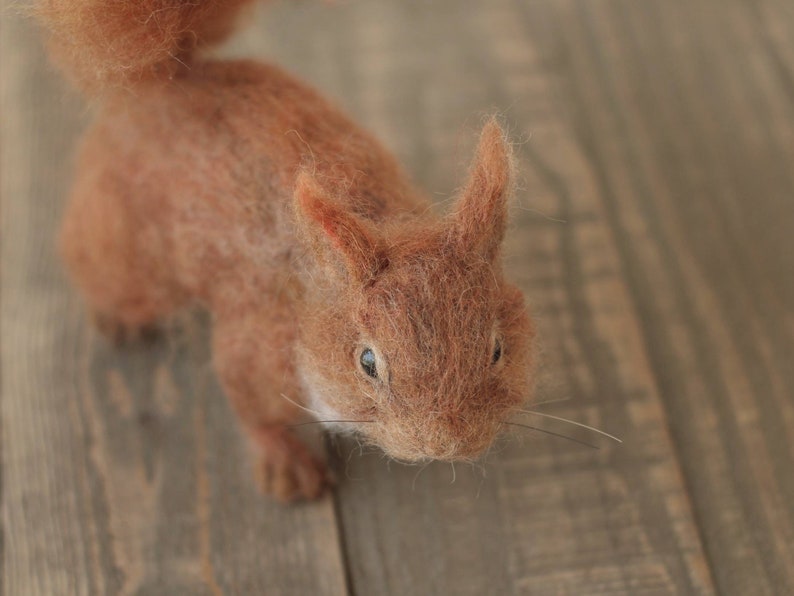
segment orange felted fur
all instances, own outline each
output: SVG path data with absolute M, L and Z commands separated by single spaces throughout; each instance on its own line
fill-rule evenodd
M 407 461 L 473 459 L 490 445 L 510 411 L 527 399 L 532 329 L 520 291 L 504 279 L 500 257 L 511 177 L 511 150 L 494 119 L 485 125 L 468 181 L 447 216 L 434 215 L 424 194 L 413 187 L 391 155 L 374 139 L 309 87 L 274 66 L 247 61 L 211 61 L 194 56 L 196 47 L 222 38 L 244 1 L 158 0 L 123 2 L 105 0 L 46 0 L 39 13 L 52 32 L 56 58 L 84 88 L 96 93 L 101 107 L 82 144 L 74 185 L 59 240 L 63 257 L 96 320 L 117 333 L 133 334 L 189 304 L 200 303 L 212 313 L 214 364 L 241 422 L 259 448 L 265 490 L 284 500 L 318 497 L 327 485 L 326 469 L 289 430 L 306 408 L 341 431 L 354 431 L 392 456 Z

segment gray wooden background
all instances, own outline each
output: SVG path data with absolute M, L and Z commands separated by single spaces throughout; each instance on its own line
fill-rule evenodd
M 794 582 L 794 4 L 787 0 L 352 0 L 330 4 L 308 1 L 277 4 L 263 11 L 228 51 L 277 61 L 318 86 L 386 141 L 420 182 L 443 200 L 460 184 L 484 114 L 499 111 L 516 142 L 521 176 L 508 243 L 509 267 L 533 306 L 542 339 L 537 401 L 558 400 L 537 410 L 595 425 L 624 438 L 620 446 L 554 421 L 529 417 L 525 422 L 599 443 L 600 451 L 530 431 L 513 434 L 481 468 L 435 464 L 422 469 L 398 465 L 345 441 L 328 443 L 328 453 L 341 481 L 335 496 L 315 504 L 284 508 L 257 495 L 244 442 L 209 367 L 205 331 L 194 319 L 159 344 L 112 350 L 91 329 L 54 255 L 52 240 L 70 178 L 72 147 L 91 113 L 48 66 L 36 31 L 5 7 L 0 33 L 2 101 L 2 427 L 2 587 L 8 595 L 115 594 L 473 594 L 793 594 Z

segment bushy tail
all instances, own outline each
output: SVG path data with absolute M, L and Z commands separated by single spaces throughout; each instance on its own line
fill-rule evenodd
M 239 11 L 254 0 L 40 0 L 35 10 L 39 19 L 51 33 L 52 58 L 80 88 L 92 95 L 107 89 L 129 87 L 143 81 L 170 78 L 189 66 L 196 50 L 224 40 L 232 31 Z

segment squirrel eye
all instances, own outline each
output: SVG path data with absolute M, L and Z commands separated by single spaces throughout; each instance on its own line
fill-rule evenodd
M 373 378 L 377 378 L 378 377 L 375 354 L 370 348 L 365 348 L 362 352 L 359 360 L 362 368 L 367 375 Z
M 501 342 L 497 339 L 495 343 L 494 351 L 492 357 L 492 364 L 496 364 L 500 359 L 502 355 L 502 349 Z

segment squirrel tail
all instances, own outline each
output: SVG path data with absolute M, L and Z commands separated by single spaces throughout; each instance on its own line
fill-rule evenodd
M 92 95 L 115 88 L 129 88 L 140 82 L 171 79 L 188 68 L 197 50 L 223 41 L 232 33 L 240 11 L 254 0 L 39 0 L 35 8 L 36 16 L 51 33 L 51 53 L 54 61 L 79 88 Z

